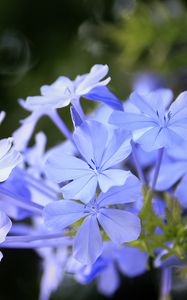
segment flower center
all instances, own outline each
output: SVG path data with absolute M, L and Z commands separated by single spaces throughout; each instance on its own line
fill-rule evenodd
M 98 166 L 97 165 L 93 159 L 92 158 L 90 163 L 87 163 L 90 169 L 92 169 L 96 174 L 100 173 L 100 167 Z
M 158 111 L 156 111 L 156 112 L 160 126 L 163 128 L 166 128 L 167 127 L 170 120 L 172 116 L 172 113 L 170 111 L 166 112 L 164 116 L 160 115 Z
M 85 213 L 89 213 L 94 215 L 98 213 L 99 211 L 99 205 L 95 202 L 97 201 L 90 201 L 89 203 L 85 205 L 84 210 Z

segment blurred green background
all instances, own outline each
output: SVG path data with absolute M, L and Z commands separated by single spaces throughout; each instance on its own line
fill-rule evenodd
M 187 89 L 187 1 L 174 0 L 160 1 L 112 0 L 37 0 L 0 0 L 0 110 L 7 111 L 7 116 L 1 128 L 1 137 L 8 136 L 19 126 L 19 120 L 24 118 L 27 114 L 17 103 L 17 99 L 39 94 L 40 85 L 52 83 L 59 75 L 69 76 L 73 79 L 78 74 L 88 72 L 92 65 L 97 63 L 108 64 L 112 78 L 110 87 L 122 100 L 126 99 L 132 88 L 134 80 L 143 73 L 155 74 L 164 85 L 172 88 L 176 94 Z M 2 287 L 0 293 L 0 300 L 19 299 L 37 299 L 40 271 L 39 267 L 40 261 L 33 252 L 13 251 L 5 252 L 5 258 L 1 264 L 0 277 Z M 152 272 L 139 279 L 127 280 L 125 286 L 113 297 L 117 299 L 137 299 L 137 295 L 144 295 L 144 299 L 154 299 L 157 294 L 157 273 Z M 73 284 L 77 299 L 103 299 L 95 293 L 95 287 L 79 288 L 71 282 L 61 288 L 62 297 L 57 294 L 53 299 L 74 299 L 73 294 L 63 292 Z M 52 126 L 49 120 L 44 118 L 39 123 L 36 130 L 42 130 L 48 133 L 50 141 L 53 144 L 61 139 L 57 130 Z M 62 116 L 68 119 L 69 109 L 64 109 Z M 132 292 L 137 285 L 138 290 Z M 92 109 L 87 105 L 87 110 Z M 11 284 L 12 288 L 8 289 Z M 186 295 L 182 299 L 186 299 Z

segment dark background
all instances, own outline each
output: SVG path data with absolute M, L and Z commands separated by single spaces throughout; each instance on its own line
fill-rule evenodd
M 137 76 L 144 72 L 155 74 L 164 85 L 172 88 L 176 94 L 187 89 L 187 2 L 178 0 L 157 1 L 109 0 L 55 0 L 51 1 L 15 0 L 0 0 L 0 110 L 4 110 L 8 113 L 6 119 L 1 127 L 1 137 L 8 137 L 19 125 L 19 120 L 24 118 L 27 114 L 18 106 L 17 99 L 38 94 L 41 85 L 53 82 L 60 75 L 69 76 L 73 79 L 77 74 L 88 72 L 92 65 L 98 63 L 109 64 L 112 80 L 110 87 L 123 101 L 127 97 Z M 0 267 L 0 300 L 19 299 L 37 299 L 41 269 L 41 261 L 33 251 L 8 250 L 3 252 L 4 257 Z M 143 276 L 133 279 L 123 279 L 121 289 L 114 295 L 114 299 L 157 299 L 158 295 L 159 271 L 150 271 Z M 52 299 L 99 299 L 105 299 L 98 295 L 94 284 L 84 287 L 78 285 L 67 277 L 65 281 Z M 48 120 L 44 118 L 39 123 L 36 129 L 45 131 L 49 137 L 49 145 L 54 144 L 62 138 Z M 173 292 L 174 299 L 186 299 L 187 296 L 181 289 Z M 64 109 L 63 117 L 68 119 L 69 113 L 68 109 Z M 87 105 L 86 110 L 92 109 Z M 184 280 L 183 290 L 186 283 Z

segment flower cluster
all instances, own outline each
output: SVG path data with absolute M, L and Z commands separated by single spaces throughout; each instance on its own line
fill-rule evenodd
M 99 291 L 106 295 L 112 295 L 119 286 L 120 278 L 118 272 L 130 277 L 139 275 L 146 271 L 149 256 L 155 260 L 155 267 L 160 267 L 165 270 L 175 264 L 176 259 L 182 263 L 187 251 L 187 223 L 185 215 L 187 204 L 186 188 L 187 176 L 187 158 L 185 149 L 187 149 L 187 91 L 180 94 L 174 102 L 172 90 L 161 88 L 153 90 L 147 86 L 145 90 L 135 90 L 123 104 L 107 87 L 111 77 L 105 78 L 108 72 L 108 65 L 94 65 L 89 73 L 79 76 L 72 80 L 64 76 L 58 78 L 54 83 L 40 87 L 41 95 L 27 98 L 19 101 L 22 107 L 30 112 L 29 116 L 21 121 L 21 125 L 13 134 L 13 138 L 0 139 L 0 238 L 1 248 L 34 248 L 42 260 L 43 274 L 41 279 L 40 300 L 48 300 L 50 296 L 58 287 L 66 272 L 71 273 L 79 283 L 85 284 L 96 278 Z M 42 131 L 36 134 L 34 146 L 29 145 L 38 120 L 46 114 L 62 133 L 62 143 L 46 150 L 47 137 Z M 72 133 L 57 112 L 69 105 L 74 129 Z M 83 99 L 101 102 L 93 114 L 86 115 L 81 105 Z M 0 124 L 6 115 L 0 112 Z M 24 223 L 25 218 L 30 218 L 30 225 Z

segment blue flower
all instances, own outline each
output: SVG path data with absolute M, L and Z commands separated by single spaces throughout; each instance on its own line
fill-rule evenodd
M 62 248 L 57 248 L 56 250 L 52 248 L 41 248 L 37 250 L 37 252 L 41 257 L 43 259 L 42 264 L 42 275 L 40 285 L 40 293 L 39 300 L 48 300 L 51 298 L 51 294 L 56 291 L 56 290 L 62 281 L 64 276 L 65 268 L 67 261 L 67 255 L 68 257 L 67 248 L 65 247 L 60 247 Z
M 163 79 L 159 77 L 152 73 L 138 73 L 133 83 L 133 91 L 134 89 L 137 93 L 141 95 L 145 95 L 155 90 L 162 88 L 164 85 Z
M 85 218 L 78 231 L 74 240 L 73 252 L 76 259 L 85 264 L 94 263 L 101 254 L 103 249 L 102 242 L 102 238 L 98 223 L 102 227 L 109 237 L 115 244 L 119 244 L 132 241 L 137 239 L 140 233 L 141 227 L 139 218 L 135 214 L 119 209 L 110 206 L 132 202 L 136 200 L 135 195 L 133 200 L 132 193 L 132 186 L 134 186 L 137 196 L 137 185 L 140 190 L 141 185 L 136 177 L 132 175 L 123 187 L 116 187 L 111 189 L 106 193 L 101 193 L 97 200 L 93 200 L 86 204 L 80 203 L 70 200 L 57 201 L 49 204 L 44 208 L 44 220 L 47 227 L 56 231 L 60 231 L 79 220 Z M 128 196 L 129 186 L 130 188 L 130 195 Z M 140 191 L 139 196 L 140 198 L 141 193 Z
M 117 97 L 109 91 L 109 90 L 105 85 L 110 81 L 110 77 L 102 81 L 100 80 L 107 75 L 108 69 L 108 65 L 94 65 L 90 71 L 90 73 L 78 76 L 73 81 L 64 76 L 59 77 L 52 85 L 46 85 L 41 87 L 41 96 L 27 97 L 26 101 L 20 98 L 19 102 L 22 107 L 31 113 L 28 117 L 21 121 L 22 125 L 14 132 L 13 136 L 15 140 L 17 150 L 21 151 L 25 149 L 33 133 L 38 120 L 43 116 L 48 116 L 62 132 L 67 138 L 71 140 L 71 134 L 65 124 L 59 117 L 56 110 L 59 108 L 65 107 L 71 103 L 75 108 L 83 120 L 84 116 L 80 102 L 80 97 L 83 96 L 89 100 L 98 101 L 105 103 L 114 109 L 123 110 L 123 106 Z M 2 117 L 3 119 L 3 112 Z
M 68 271 L 75 274 L 77 281 L 83 284 L 87 284 L 96 278 L 97 285 L 99 292 L 107 296 L 110 296 L 116 291 L 120 284 L 120 280 L 119 271 L 126 276 L 130 277 L 134 277 L 140 275 L 146 271 L 146 268 L 148 256 L 146 252 L 141 252 L 138 248 L 134 248 L 127 246 L 118 246 L 111 242 L 105 242 L 103 247 L 103 251 L 102 255 L 98 258 L 94 264 L 90 265 L 78 265 L 77 261 L 71 259 L 70 264 Z
M 145 95 L 139 95 L 135 92 L 130 95 L 130 103 L 135 106 L 133 112 L 113 112 L 110 118 L 111 123 L 125 128 L 133 133 L 133 139 L 142 146 L 145 151 L 152 151 L 156 149 L 175 146 L 183 141 L 187 139 L 187 92 L 181 93 L 175 101 L 168 107 L 172 99 L 172 91 L 165 89 L 160 89 Z
M 133 277 L 138 276 L 145 272 L 146 271 L 148 255 L 146 252 L 143 252 L 141 251 L 137 248 L 126 246 L 124 246 L 120 248 L 118 253 L 117 260 L 120 271 L 125 275 L 129 277 Z
M 110 92 L 106 86 L 110 80 L 110 76 L 106 79 L 102 80 L 108 72 L 108 65 L 94 65 L 88 74 L 77 76 L 75 80 L 71 80 L 67 77 L 63 76 L 59 77 L 54 83 L 50 85 L 46 85 L 41 87 L 41 96 L 28 97 L 26 101 L 27 105 L 29 105 L 32 110 L 37 110 L 44 109 L 42 110 L 51 109 L 56 109 L 61 108 L 67 106 L 71 103 L 77 107 L 77 103 L 82 96 L 90 100 L 99 101 L 103 102 L 116 109 L 123 110 L 122 105 L 120 101 Z
M 45 169 L 47 176 L 53 181 L 60 183 L 64 182 L 68 180 L 72 180 L 71 182 L 65 185 L 62 189 L 65 199 L 76 199 L 85 202 L 89 202 L 94 197 L 98 184 L 101 190 L 105 192 L 113 186 L 119 186 L 124 184 L 131 171 L 127 171 L 113 168 L 114 166 L 126 158 L 131 153 L 130 137 L 129 133 L 123 130 L 118 129 L 113 131 L 108 129 L 107 127 L 100 123 L 95 121 L 87 121 L 82 123 L 80 127 L 76 128 L 73 138 L 76 146 L 81 155 L 81 159 L 58 151 L 50 156 L 48 158 Z

